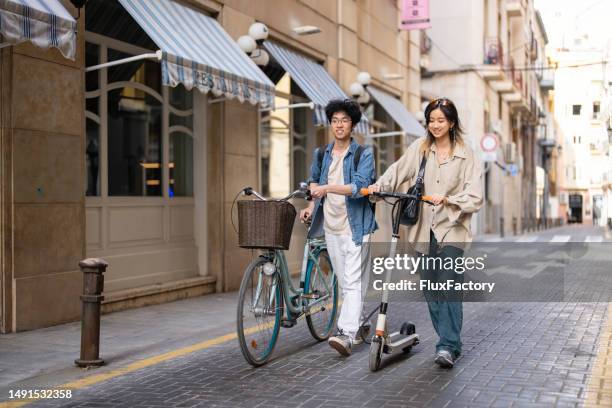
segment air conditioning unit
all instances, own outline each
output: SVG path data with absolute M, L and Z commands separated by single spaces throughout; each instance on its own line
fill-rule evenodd
M 509 142 L 504 145 L 504 159 L 505 163 L 510 164 L 514 164 L 516 161 L 516 157 L 517 153 L 516 144 L 513 142 Z
M 560 192 L 559 197 L 559 204 L 567 204 L 568 202 L 568 193 L 566 192 Z

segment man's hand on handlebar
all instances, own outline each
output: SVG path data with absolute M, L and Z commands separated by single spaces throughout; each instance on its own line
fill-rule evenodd
M 311 196 L 317 199 L 324 198 L 327 193 L 326 188 L 328 187 L 325 185 L 319 185 L 315 186 L 311 186 Z
M 312 214 L 314 207 L 314 203 L 311 202 L 308 207 L 300 211 L 300 219 L 302 223 L 306 222 L 311 219 Z

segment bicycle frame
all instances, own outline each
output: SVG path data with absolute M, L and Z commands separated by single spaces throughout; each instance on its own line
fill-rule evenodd
M 278 277 L 282 286 L 282 290 L 285 306 L 287 310 L 287 317 L 292 318 L 296 318 L 305 313 L 309 312 L 312 307 L 329 299 L 332 289 L 324 279 L 323 281 L 326 290 L 328 294 L 320 298 L 314 300 L 302 298 L 304 294 L 304 288 L 309 261 L 313 264 L 310 273 L 322 273 L 317 261 L 316 255 L 326 247 L 324 240 L 318 239 L 306 240 L 304 247 L 304 255 L 300 278 L 300 289 L 295 288 L 291 280 L 288 266 L 285 254 L 283 250 L 273 250 L 265 251 L 263 255 L 265 258 L 274 263 L 278 272 Z M 261 280 L 259 280 L 255 299 L 255 305 L 261 294 Z M 272 287 L 271 296 L 267 304 L 272 304 L 274 295 L 276 290 L 276 281 Z M 302 300 L 302 302 L 294 302 L 294 300 Z

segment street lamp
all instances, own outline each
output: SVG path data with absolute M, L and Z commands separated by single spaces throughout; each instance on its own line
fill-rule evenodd
M 70 0 L 70 1 L 76 9 L 77 7 L 77 13 L 78 13 L 76 18 L 77 20 L 80 18 L 81 10 L 86 4 L 87 2 L 87 0 Z
M 249 27 L 248 33 L 256 42 L 260 47 L 267 38 L 269 34 L 268 28 L 264 23 L 256 22 Z
M 252 61 L 259 66 L 266 66 L 269 61 L 269 54 L 261 46 L 267 38 L 269 33 L 268 28 L 262 23 L 256 22 L 249 27 L 248 34 L 240 37 L 237 42 L 240 47 L 247 55 L 251 57 Z
M 365 87 L 366 87 L 370 84 L 371 80 L 371 75 L 367 72 L 363 71 L 363 72 L 358 73 L 357 77 L 357 81 L 362 85 Z
M 349 87 L 350 94 L 354 97 L 353 98 L 357 99 L 364 94 L 365 90 L 363 86 L 359 83 L 357 82 L 353 82 Z
M 357 102 L 363 107 L 365 107 L 370 101 L 370 94 L 367 92 L 362 92 L 364 93 L 357 98 Z
M 248 55 L 250 56 L 252 53 L 257 47 L 257 45 L 254 39 L 249 35 L 242 35 L 238 40 L 238 44 L 243 51 Z
M 363 71 L 358 73 L 356 82 L 351 83 L 349 87 L 349 91 L 352 97 L 364 108 L 369 104 L 370 100 L 370 95 L 367 91 L 367 87 L 371 82 L 371 75 L 367 72 Z

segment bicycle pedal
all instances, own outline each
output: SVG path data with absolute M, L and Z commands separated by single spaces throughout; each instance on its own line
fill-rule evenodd
M 280 323 L 282 328 L 290 328 L 296 325 L 297 323 L 297 321 L 296 320 L 282 319 Z

